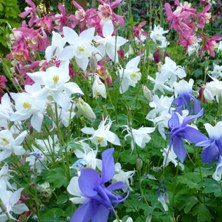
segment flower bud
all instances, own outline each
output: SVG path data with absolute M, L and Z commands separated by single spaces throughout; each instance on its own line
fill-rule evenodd
M 107 97 L 106 88 L 103 82 L 101 81 L 99 76 L 97 75 L 96 75 L 92 88 L 93 93 L 93 97 L 98 98 L 96 97 L 101 96 L 106 99 Z
M 149 102 L 151 102 L 153 100 L 153 96 L 151 92 L 148 88 L 149 87 L 147 87 L 144 85 L 142 85 L 143 92 L 144 96 L 147 100 Z
M 141 170 L 143 165 L 143 161 L 139 158 L 138 158 L 136 163 L 136 167 L 137 171 L 140 171 Z
M 92 121 L 94 121 L 96 118 L 96 116 L 89 104 L 84 101 L 83 99 L 79 98 L 77 104 L 76 103 L 78 111 L 77 113 L 78 115 L 82 115 L 88 119 Z

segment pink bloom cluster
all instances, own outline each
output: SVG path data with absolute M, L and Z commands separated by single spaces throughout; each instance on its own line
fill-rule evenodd
M 23 20 L 22 27 L 14 29 L 11 39 L 11 53 L 6 57 L 14 60 L 14 71 L 19 77 L 18 79 L 21 85 L 32 83 L 31 79 L 26 75 L 26 73 L 39 70 L 43 70 L 50 66 L 42 56 L 45 49 L 49 46 L 51 33 L 55 31 L 62 33 L 62 30 L 64 26 L 71 28 L 79 27 L 80 31 L 81 32 L 87 28 L 94 27 L 98 34 L 102 36 L 102 27 L 105 21 L 112 20 L 114 26 L 124 26 L 124 21 L 123 16 L 117 15 L 113 10 L 120 4 L 122 0 L 116 0 L 112 2 L 108 0 L 98 0 L 99 4 L 97 9 L 94 8 L 85 10 L 78 3 L 74 1 L 72 3 L 76 9 L 75 14 L 68 15 L 62 3 L 59 3 L 58 8 L 60 13 L 56 14 L 45 14 L 39 7 L 34 4 L 32 0 L 26 0 L 26 3 L 30 6 L 25 8 L 25 11 L 19 14 L 19 17 L 26 18 L 27 22 Z
M 202 46 L 199 53 L 201 59 L 206 50 L 211 56 L 215 56 L 214 50 L 216 45 L 216 41 L 221 40 L 222 37 L 218 36 L 208 37 L 204 34 L 204 28 L 205 24 L 209 22 L 211 15 L 208 11 L 210 10 L 211 6 L 210 2 L 204 1 L 200 1 L 200 4 L 204 6 L 202 11 L 198 12 L 196 8 L 191 5 L 190 3 L 186 2 L 184 4 L 179 2 L 179 0 L 175 0 L 174 3 L 176 8 L 174 11 L 169 3 L 165 3 L 164 7 L 167 17 L 167 21 L 169 22 L 171 29 L 174 29 L 179 35 L 179 41 L 180 45 L 188 50 L 188 47 L 193 45 L 196 43 L 201 43 Z

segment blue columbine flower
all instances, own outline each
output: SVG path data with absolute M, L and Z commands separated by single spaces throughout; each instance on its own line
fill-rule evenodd
M 175 106 L 175 111 L 182 115 L 182 110 L 187 109 L 189 112 L 189 114 L 195 114 L 199 113 L 201 109 L 200 102 L 199 100 L 195 98 L 192 94 L 192 88 L 194 81 L 193 79 L 190 79 L 189 82 L 182 80 L 178 82 L 174 83 L 174 88 L 175 93 L 177 96 L 173 101 L 170 107 Z
M 200 141 L 200 142 L 195 145 L 199 146 L 203 146 L 204 148 L 202 152 L 202 161 L 206 163 L 210 163 L 214 160 L 218 160 L 220 158 L 218 157 L 222 155 L 222 130 L 221 132 L 222 126 L 222 121 L 220 121 L 214 126 L 208 123 L 204 124 L 206 131 L 208 132 L 209 138 L 205 137 L 206 138 Z
M 170 146 L 172 145 L 175 153 L 180 161 L 183 162 L 186 156 L 186 149 L 185 149 L 183 140 L 185 139 L 192 143 L 196 144 L 197 143 L 201 141 L 206 140 L 207 137 L 204 135 L 197 129 L 187 124 L 189 123 L 203 114 L 203 110 L 201 110 L 198 114 L 189 116 L 187 116 L 182 120 L 183 117 L 178 113 L 174 112 L 173 114 L 172 112 L 172 116 L 168 123 L 170 130 Z
M 99 222 L 97 221 L 107 222 L 109 214 L 113 214 L 113 211 L 115 207 L 126 199 L 128 195 L 124 198 L 122 195 L 118 195 L 116 191 L 120 189 L 125 189 L 126 185 L 122 182 L 111 183 L 107 187 L 106 184 L 113 178 L 115 171 L 115 165 L 113 155 L 114 149 L 110 148 L 102 153 L 102 172 L 100 176 L 97 171 L 93 169 L 87 168 L 81 169 L 80 175 L 78 179 L 78 183 L 81 194 L 84 199 L 83 203 L 74 213 L 71 219 L 71 222 Z M 115 191 L 115 194 L 112 192 Z

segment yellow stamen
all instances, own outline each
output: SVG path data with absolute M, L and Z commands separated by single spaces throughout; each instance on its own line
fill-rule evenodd
M 136 78 L 137 74 L 136 73 L 132 73 L 131 76 L 132 78 Z
M 85 51 L 84 47 L 81 47 L 80 45 L 79 50 L 80 52 L 84 52 Z
M 27 109 L 31 108 L 31 104 L 27 102 L 24 102 L 23 105 L 24 108 Z
M 54 83 L 57 84 L 59 81 L 59 76 L 57 75 L 56 74 L 53 78 Z
M 102 142 L 103 138 L 102 140 L 102 137 L 98 137 L 97 142 L 98 140 L 98 143 Z

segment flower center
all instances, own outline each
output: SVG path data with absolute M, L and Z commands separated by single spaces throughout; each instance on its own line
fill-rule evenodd
M 2 145 L 8 145 L 9 144 L 9 140 L 6 138 L 0 138 L 2 142 Z
M 79 49 L 80 52 L 84 52 L 85 51 L 84 47 L 80 46 Z
M 31 104 L 28 102 L 24 102 L 23 104 L 23 108 L 26 109 L 27 109 L 31 108 Z
M 97 143 L 101 143 L 103 139 L 102 137 L 98 137 L 97 141 L 99 142 Z
M 54 83 L 57 84 L 59 81 L 59 76 L 57 75 L 56 74 L 53 78 Z
M 136 78 L 137 76 L 137 74 L 136 73 L 132 73 L 131 76 L 132 78 Z

